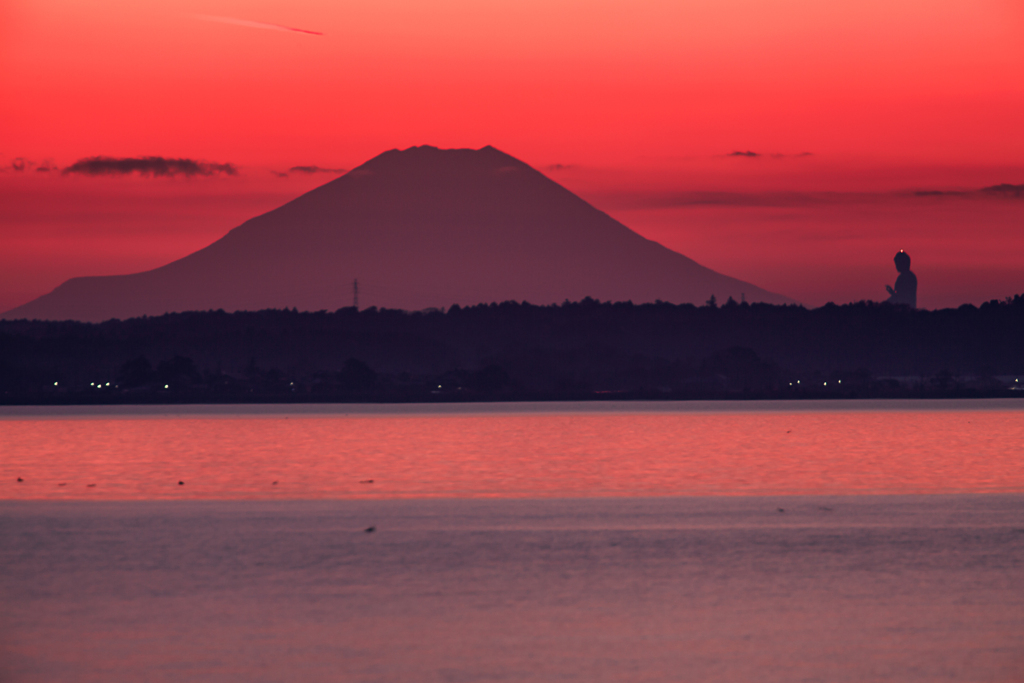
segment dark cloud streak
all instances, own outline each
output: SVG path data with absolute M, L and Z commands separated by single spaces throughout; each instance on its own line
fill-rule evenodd
M 835 203 L 854 200 L 862 195 L 848 195 L 837 193 L 766 192 L 762 193 L 725 192 L 719 191 L 680 191 L 678 192 L 640 192 L 610 193 L 603 195 L 602 204 L 606 201 L 612 207 L 618 209 L 656 209 L 710 206 L 753 207 L 797 207 Z
M 594 198 L 598 204 L 620 210 L 660 209 L 708 206 L 737 207 L 791 207 L 795 208 L 824 205 L 865 204 L 884 202 L 933 199 L 944 200 L 988 200 L 992 201 L 1024 199 L 1024 185 L 1001 184 L 974 190 L 928 190 L 881 192 L 741 192 L 715 191 L 609 192 L 600 194 Z
M 1012 184 L 1004 183 L 973 190 L 917 190 L 913 194 L 919 197 L 948 197 L 971 198 L 1004 199 L 1013 199 L 1024 198 L 1024 184 Z
M 237 168 L 231 163 L 212 163 L 183 158 L 167 158 L 155 156 L 132 158 L 117 158 L 101 156 L 82 158 L 63 170 L 64 175 L 74 174 L 91 175 L 125 175 L 135 173 L 145 176 L 161 177 L 182 176 L 189 177 L 221 174 L 234 176 L 238 174 Z
M 725 155 L 727 157 L 752 158 L 760 158 L 767 155 L 760 153 L 749 150 L 744 151 L 740 150 L 737 150 Z M 813 156 L 813 154 L 809 152 L 800 152 L 802 153 L 794 154 L 773 153 L 766 156 L 773 159 L 802 158 Z
M 304 173 L 308 174 L 319 173 L 344 173 L 346 169 L 336 168 L 325 168 L 313 165 L 309 165 L 305 166 L 295 166 L 290 168 L 288 172 Z
M 999 185 L 989 186 L 981 189 L 981 192 L 991 195 L 995 195 L 1007 197 L 1020 198 L 1024 198 L 1024 184 L 1017 185 L 1004 183 Z
M 314 165 L 302 165 L 291 167 L 287 172 L 271 170 L 270 172 L 277 177 L 282 178 L 288 178 L 290 173 L 315 174 L 319 173 L 338 174 L 346 173 L 346 169 L 340 168 L 327 168 Z
M 40 164 L 23 157 L 17 157 L 12 159 L 9 167 L 4 166 L 0 166 L 0 171 L 7 171 L 9 169 L 19 173 L 33 170 L 44 173 L 59 170 L 59 167 L 55 165 L 51 159 L 45 159 Z

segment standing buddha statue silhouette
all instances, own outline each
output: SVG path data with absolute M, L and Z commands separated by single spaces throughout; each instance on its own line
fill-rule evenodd
M 895 266 L 899 273 L 894 287 L 886 285 L 886 288 L 890 295 L 887 303 L 906 305 L 912 308 L 916 308 L 917 288 L 917 277 L 910 269 L 911 260 L 908 254 L 901 249 L 894 257 Z

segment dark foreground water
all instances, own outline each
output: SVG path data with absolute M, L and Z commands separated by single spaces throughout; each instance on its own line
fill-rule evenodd
M 382 500 L 277 502 L 0 502 L 0 681 L 726 681 L 730 682 L 855 681 L 1024 681 L 1024 495 L 989 494 L 944 496 L 721 497 L 510 500 Z

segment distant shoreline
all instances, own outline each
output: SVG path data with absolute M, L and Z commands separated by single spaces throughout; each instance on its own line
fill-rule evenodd
M 209 311 L 93 323 L 0 320 L 0 405 L 376 404 L 589 401 L 648 401 L 966 398 L 1024 398 L 1024 294 L 1011 299 L 933 312 L 868 302 L 815 309 L 729 302 L 721 306 L 579 302 L 545 307 L 513 302 L 417 312 L 374 309 L 300 313 L 293 309 L 230 313 Z
M 312 401 L 306 396 L 300 400 L 288 401 L 275 396 L 255 397 L 248 400 L 226 400 L 214 401 L 201 397 L 183 400 L 177 396 L 166 399 L 140 400 L 127 396 L 113 397 L 105 401 L 89 396 L 87 392 L 69 396 L 64 400 L 41 399 L 37 397 L 28 397 L 23 400 L 6 398 L 0 401 L 0 407 L 98 407 L 137 406 L 141 407 L 260 406 L 420 406 L 499 405 L 511 403 L 543 405 L 570 404 L 584 404 L 597 406 L 610 403 L 641 404 L 654 402 L 672 404 L 711 403 L 727 404 L 782 403 L 842 403 L 852 401 L 882 401 L 886 402 L 921 401 L 932 402 L 949 401 L 1024 400 L 1024 391 L 1011 390 L 965 391 L 959 393 L 919 392 L 909 388 L 902 392 L 829 396 L 812 394 L 779 396 L 758 395 L 726 396 L 713 395 L 681 398 L 655 397 L 646 395 L 605 397 L 581 396 L 488 399 L 478 398 L 423 400 L 382 399 L 377 401 L 323 399 Z
M 557 413 L 562 414 L 585 413 L 678 413 L 682 414 L 711 413 L 781 412 L 788 413 L 814 412 L 898 410 L 917 411 L 975 411 L 1024 409 L 1024 403 L 1017 394 L 1012 398 L 939 398 L 777 399 L 562 401 L 493 401 L 377 403 L 271 403 L 261 402 L 239 403 L 122 403 L 0 404 L 0 420 L 40 417 L 67 418 L 88 417 L 215 416 L 290 416 L 303 417 L 326 416 L 467 415 Z

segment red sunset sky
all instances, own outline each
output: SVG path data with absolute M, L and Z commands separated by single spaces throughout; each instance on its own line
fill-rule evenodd
M 884 285 L 896 279 L 891 255 L 906 248 L 920 281 L 919 305 L 941 308 L 1024 292 L 1024 192 L 978 192 L 986 186 L 1024 183 L 1024 4 L 1019 0 L 714 0 L 489 0 L 339 2 L 323 0 L 220 2 L 53 1 L 0 0 L 0 311 L 24 303 L 74 276 L 133 272 L 164 264 L 208 244 L 245 220 L 335 177 L 335 173 L 290 171 L 292 167 L 350 168 L 385 150 L 421 144 L 478 148 L 489 144 L 524 160 L 642 234 L 711 267 L 811 305 L 886 297 Z M 235 165 L 239 173 L 189 177 L 93 176 L 60 172 L 80 159 L 100 155 L 114 157 L 161 156 Z

